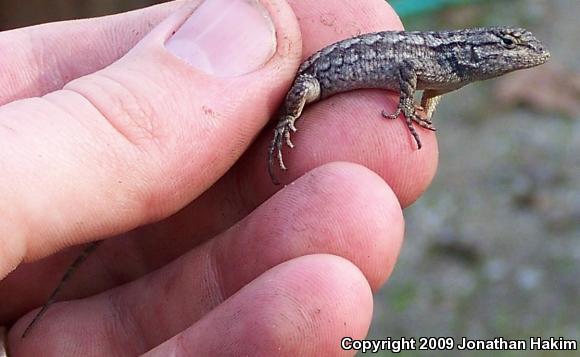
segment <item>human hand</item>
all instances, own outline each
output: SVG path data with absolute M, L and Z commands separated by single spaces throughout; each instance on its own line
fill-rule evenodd
M 296 182 L 280 191 L 269 182 L 265 159 L 271 132 L 266 129 L 239 161 L 235 162 L 275 111 L 291 81 L 301 59 L 298 27 L 289 8 L 281 1 L 269 1 L 267 9 L 276 29 L 275 55 L 251 56 L 248 75 L 230 76 L 202 74 L 162 46 L 190 13 L 183 8 L 159 25 L 126 56 L 104 70 L 90 75 L 132 47 L 148 26 L 176 9 L 175 3 L 110 18 L 56 24 L 4 33 L 0 39 L 3 48 L 12 43 L 14 53 L 1 59 L 2 67 L 13 71 L 2 78 L 1 103 L 47 94 L 43 99 L 25 99 L 0 108 L 2 177 L 3 214 L 0 276 L 4 276 L 23 261 L 33 261 L 67 247 L 117 234 L 94 253 L 65 292 L 62 299 L 88 298 L 54 305 L 26 339 L 19 338 L 34 313 L 22 315 L 42 303 L 78 250 L 67 250 L 30 264 L 23 264 L 0 283 L 0 325 L 16 321 L 8 339 L 13 355 L 124 354 L 181 352 L 188 354 L 338 354 L 340 336 L 365 337 L 372 311 L 372 291 L 381 286 L 392 270 L 402 238 L 403 222 L 400 205 L 406 206 L 420 195 L 432 178 L 436 164 L 436 147 L 432 136 L 424 134 L 425 148 L 415 152 L 403 123 L 380 121 L 380 109 L 395 108 L 396 94 L 389 97 L 382 91 L 359 91 L 336 96 L 312 107 L 302 118 L 294 152 L 287 154 L 291 169 L 284 180 Z M 382 0 L 344 2 L 339 9 L 333 1 L 295 1 L 290 3 L 300 22 L 303 39 L 303 58 L 327 44 L 360 33 L 399 27 L 398 21 Z M 243 49 L 255 46 L 269 55 L 268 32 L 214 56 L 243 65 Z M 378 172 L 390 186 L 366 168 L 346 163 L 321 164 L 338 160 L 359 162 Z M 256 56 L 268 63 L 254 68 Z M 73 79 L 62 91 L 51 93 Z

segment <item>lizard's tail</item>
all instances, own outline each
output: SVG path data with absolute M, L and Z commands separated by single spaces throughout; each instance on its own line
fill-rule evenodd
M 25 338 L 32 328 L 39 320 L 45 313 L 48 309 L 55 301 L 58 294 L 61 290 L 64 285 L 70 278 L 77 269 L 86 259 L 98 246 L 102 241 L 95 241 L 97 242 L 90 243 L 83 251 L 73 262 L 69 267 L 61 279 L 57 287 L 53 291 L 45 303 L 26 328 L 22 334 L 22 338 Z

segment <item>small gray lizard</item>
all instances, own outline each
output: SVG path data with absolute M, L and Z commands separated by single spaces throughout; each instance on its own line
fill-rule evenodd
M 282 153 L 283 143 L 293 149 L 290 134 L 297 131 L 295 124 L 300 117 L 306 105 L 319 101 L 335 94 L 362 88 L 377 88 L 391 90 L 400 93 L 398 108 L 392 113 L 381 112 L 384 118 L 395 119 L 402 113 L 419 150 L 423 146 L 414 124 L 435 131 L 431 117 L 442 95 L 476 81 L 497 77 L 512 71 L 533 67 L 545 63 L 551 55 L 540 42 L 526 29 L 507 27 L 490 27 L 459 30 L 430 32 L 406 31 L 388 31 L 365 34 L 337 42 L 313 54 L 301 66 L 280 110 L 280 114 L 268 154 L 268 170 L 273 182 L 278 184 L 274 171 L 275 155 L 282 170 L 286 170 Z M 414 103 L 415 90 L 423 90 L 420 107 Z
M 338 42 L 315 53 L 300 66 L 295 80 L 286 97 L 269 151 L 268 168 L 273 182 L 278 183 L 274 174 L 274 158 L 277 153 L 280 169 L 286 170 L 282 157 L 282 148 L 284 140 L 290 148 L 294 146 L 290 140 L 290 132 L 296 132 L 295 122 L 301 116 L 304 106 L 335 94 L 360 88 L 381 88 L 400 92 L 399 106 L 393 114 L 381 113 L 384 117 L 394 119 L 403 113 L 408 127 L 420 150 L 421 141 L 412 123 L 431 130 L 435 130 L 430 119 L 442 94 L 452 91 L 472 82 L 499 76 L 512 71 L 536 66 L 546 62 L 550 55 L 533 35 L 524 29 L 505 27 L 494 27 L 451 31 L 427 32 L 388 31 L 366 34 Z M 96 242 L 89 245 L 71 265 L 48 300 L 26 328 L 22 337 L 26 336 L 55 300 L 58 293 L 69 278 L 100 242 Z M 420 106 L 415 105 L 413 97 L 416 90 L 424 90 Z

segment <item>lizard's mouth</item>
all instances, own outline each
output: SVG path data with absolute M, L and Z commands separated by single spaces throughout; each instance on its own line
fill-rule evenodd
M 547 62 L 551 55 L 549 51 L 543 50 L 540 54 L 536 59 L 533 64 L 534 66 L 543 64 L 543 63 Z
M 551 55 L 549 51 L 541 49 L 537 53 L 526 58 L 524 56 L 523 61 L 522 61 L 526 69 L 527 68 L 534 67 L 543 64 L 548 61 Z

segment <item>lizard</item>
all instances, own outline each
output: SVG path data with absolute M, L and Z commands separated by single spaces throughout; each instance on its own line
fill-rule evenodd
M 33 326 L 37 323 L 48 309 L 56 300 L 58 294 L 62 289 L 68 280 L 72 277 L 74 273 L 88 257 L 103 241 L 99 240 L 88 244 L 69 266 L 61 278 L 56 288 L 51 293 L 51 294 L 43 305 L 30 322 L 22 333 L 21 337 L 25 338 L 31 330 Z
M 287 170 L 282 151 L 284 142 L 290 149 L 294 147 L 290 134 L 297 131 L 296 124 L 306 106 L 342 92 L 366 88 L 377 88 L 399 92 L 398 108 L 392 113 L 381 112 L 382 116 L 389 119 L 396 119 L 402 114 L 418 149 L 423 146 L 414 124 L 429 130 L 436 131 L 431 118 L 443 95 L 473 82 L 497 77 L 513 71 L 541 65 L 549 59 L 550 54 L 543 45 L 530 31 L 518 27 L 497 26 L 467 29 L 440 31 L 386 31 L 363 34 L 334 43 L 316 52 L 302 63 L 279 111 L 279 116 L 274 131 L 274 136 L 268 149 L 268 171 L 273 184 L 279 184 L 274 171 L 274 162 L 276 157 L 281 170 Z M 414 93 L 423 90 L 420 105 L 415 104 Z
M 380 88 L 400 92 L 399 106 L 393 114 L 382 112 L 383 117 L 395 119 L 402 113 L 419 149 L 423 146 L 413 124 L 435 131 L 431 117 L 442 95 L 472 82 L 499 76 L 512 71 L 536 66 L 546 62 L 551 55 L 530 32 L 524 29 L 508 27 L 490 27 L 460 30 L 431 32 L 407 31 L 386 31 L 365 34 L 337 42 L 313 54 L 300 66 L 292 86 L 286 95 L 268 152 L 268 171 L 273 182 L 278 183 L 274 171 L 274 158 L 276 154 L 281 170 L 287 169 L 283 161 L 282 148 L 284 141 L 290 148 L 294 147 L 289 134 L 297 131 L 295 123 L 300 117 L 305 106 L 339 93 L 362 88 Z M 65 283 L 93 250 L 97 248 L 100 241 L 90 244 L 74 261 L 48 299 L 23 332 L 23 339 L 52 304 Z M 415 90 L 423 90 L 420 107 L 414 103 Z

